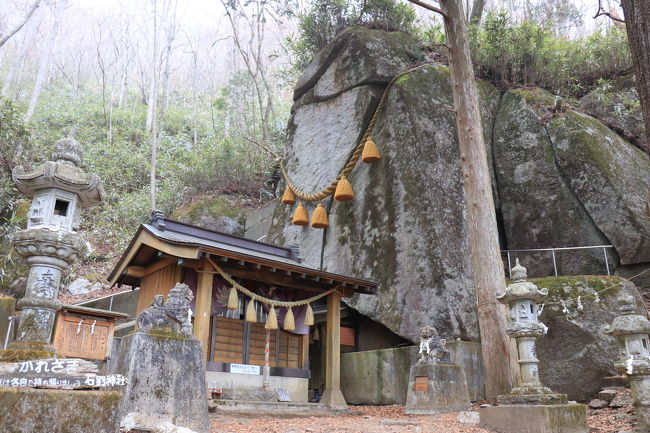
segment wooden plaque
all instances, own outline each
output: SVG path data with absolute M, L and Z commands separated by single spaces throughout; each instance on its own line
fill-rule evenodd
M 109 341 L 112 337 L 114 324 L 113 322 L 102 321 L 86 318 L 73 317 L 63 313 L 59 313 L 54 339 L 54 345 L 59 354 L 68 357 L 76 357 L 80 358 L 102 360 L 106 359 L 108 349 Z
M 354 347 L 356 343 L 355 340 L 355 330 L 354 328 L 344 327 L 340 327 L 340 345 L 346 346 L 350 346 Z
M 428 376 L 417 376 L 416 378 L 415 376 L 414 390 L 417 391 L 428 391 Z

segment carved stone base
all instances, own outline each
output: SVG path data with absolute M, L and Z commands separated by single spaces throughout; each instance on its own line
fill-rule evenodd
M 464 373 L 461 367 L 455 363 L 440 363 L 421 365 L 415 365 L 411 367 L 405 409 L 407 414 L 433 414 L 451 411 L 464 410 L 470 408 L 470 400 Z
M 160 334 L 136 332 L 123 338 L 115 364 L 111 366 L 111 372 L 122 374 L 127 377 L 128 383 L 126 387 L 120 387 L 124 397 L 120 409 L 120 415 L 122 419 L 130 414 L 130 418 L 136 422 L 139 428 L 152 429 L 166 421 L 202 433 L 209 433 L 209 429 L 204 366 L 202 359 L 201 342 L 183 335 L 169 332 Z
M 558 394 L 552 393 L 550 394 L 516 394 L 502 395 L 497 397 L 497 401 L 499 405 L 556 405 L 567 404 L 568 400 L 566 394 Z
M 581 404 L 560 404 L 558 405 L 508 405 L 480 408 L 480 427 L 499 433 L 589 433 L 586 414 L 586 406 Z

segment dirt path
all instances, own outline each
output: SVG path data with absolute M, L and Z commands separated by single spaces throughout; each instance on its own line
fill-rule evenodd
M 403 406 L 350 406 L 356 414 L 329 417 L 263 418 L 211 415 L 212 433 L 494 433 L 480 428 L 475 424 L 467 424 L 458 422 L 458 412 L 429 416 L 419 416 L 405 415 Z M 589 410 L 590 433 L 616 433 L 632 429 L 631 422 L 633 418 L 629 413 L 631 407 L 618 410 L 606 409 L 596 411 Z

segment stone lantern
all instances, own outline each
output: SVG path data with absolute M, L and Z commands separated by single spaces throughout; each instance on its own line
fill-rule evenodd
M 506 328 L 506 333 L 516 340 L 517 345 L 521 377 L 519 382 L 508 395 L 501 395 L 497 397 L 498 406 L 480 408 L 480 423 L 482 427 L 506 433 L 545 433 L 549 432 L 564 433 L 585 433 L 589 431 L 586 420 L 586 406 L 579 404 L 569 404 L 566 394 L 555 393 L 540 382 L 536 346 L 536 339 L 545 334 L 546 328 L 538 319 L 538 303 L 547 297 L 548 289 L 539 288 L 533 283 L 526 280 L 527 276 L 526 270 L 517 260 L 516 265 L 512 270 L 512 278 L 516 281 L 507 286 L 504 292 L 497 295 L 498 301 L 509 306 L 509 322 Z
M 619 358 L 615 363 L 615 367 L 621 374 L 627 374 L 630 379 L 630 383 L 637 415 L 637 425 L 638 431 L 648 431 L 650 425 L 650 322 L 646 316 L 637 313 L 634 297 L 622 291 L 618 299 L 618 309 L 622 315 L 615 318 L 610 326 L 605 328 L 605 333 L 616 337 L 619 349 Z
M 16 339 L 9 347 L 13 350 L 22 350 L 55 352 L 50 343 L 56 312 L 61 308 L 57 299 L 62 272 L 87 253 L 87 245 L 74 230 L 79 226 L 81 209 L 102 204 L 103 192 L 98 175 L 87 173 L 80 167 L 82 148 L 73 138 L 65 138 L 56 142 L 52 161 L 48 161 L 32 171 L 27 171 L 21 166 L 15 167 L 12 176 L 19 191 L 33 200 L 28 215 L 27 228 L 14 234 L 11 239 L 12 244 L 19 255 L 23 257 L 30 266 L 25 296 L 16 305 L 22 311 Z
M 567 403 L 567 396 L 563 394 L 555 394 L 547 387 L 541 384 L 539 379 L 538 360 L 536 354 L 536 339 L 545 333 L 545 326 L 538 321 L 538 302 L 544 300 L 548 294 L 548 290 L 544 288 L 539 289 L 535 284 L 526 281 L 527 275 L 526 268 L 520 265 L 517 258 L 516 264 L 512 271 L 512 278 L 516 281 L 507 286 L 504 292 L 496 296 L 500 303 L 508 304 L 510 320 L 505 332 L 517 341 L 521 379 L 519 384 L 512 390 L 510 395 L 497 397 L 500 404 L 523 402 L 538 401 L 546 403 Z

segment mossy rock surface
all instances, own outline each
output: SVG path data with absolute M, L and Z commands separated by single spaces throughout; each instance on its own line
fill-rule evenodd
M 518 89 L 507 92 L 502 97 L 494 128 L 493 149 L 503 227 L 508 249 L 520 249 L 579 246 L 584 245 L 606 245 L 610 242 L 595 225 L 591 217 L 574 193 L 569 182 L 557 165 L 555 151 L 547 130 L 540 120 L 540 115 L 535 107 L 548 103 L 553 96 L 544 91 Z M 606 274 L 602 249 L 589 250 L 556 252 L 556 264 L 560 273 Z M 554 269 L 550 252 L 525 253 L 517 252 L 516 256 L 522 260 L 531 275 L 554 275 Z M 615 264 L 617 257 L 611 256 L 610 261 Z
M 617 309 L 617 297 L 623 293 L 635 296 L 638 314 L 647 314 L 641 297 L 633 284 L 625 279 L 614 277 L 572 276 L 570 277 L 552 277 L 529 280 L 541 287 L 550 290 L 539 320 L 548 327 L 548 334 L 537 339 L 537 354 L 540 361 L 540 374 L 542 382 L 556 392 L 568 394 L 569 399 L 583 401 L 588 399 L 600 390 L 603 377 L 617 375 L 614 364 L 618 357 L 618 351 L 615 339 L 603 333 L 604 327 L 610 325 L 615 317 L 621 313 Z
M 113 391 L 81 391 L 42 389 L 18 388 L 0 388 L 0 407 L 2 407 L 2 416 L 0 416 L 0 432 L 7 433 L 114 433 L 119 429 L 118 409 L 121 399 L 121 393 Z
M 171 217 L 180 221 L 213 230 L 229 234 L 240 236 L 244 235 L 245 212 L 225 196 L 206 196 L 197 198 L 190 203 L 182 207 L 178 208 L 172 213 Z
M 646 193 L 650 188 L 650 161 L 647 155 L 631 145 L 595 118 L 573 111 L 569 111 L 552 120 L 547 127 L 554 148 L 558 166 L 575 196 L 586 210 L 597 227 L 614 246 L 622 264 L 630 264 L 650 262 L 650 219 L 647 213 Z

